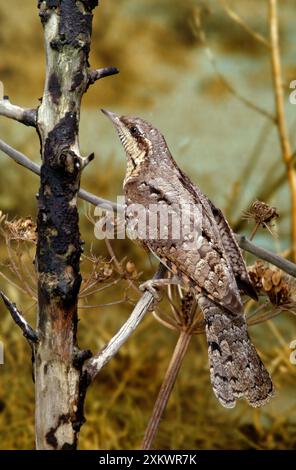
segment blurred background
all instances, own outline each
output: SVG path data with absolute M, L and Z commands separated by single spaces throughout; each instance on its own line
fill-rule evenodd
M 92 67 L 115 66 L 121 70 L 119 75 L 102 80 L 91 86 L 82 103 L 80 138 L 82 155 L 95 152 L 96 158 L 83 174 L 82 187 L 98 195 L 114 200 L 121 194 L 125 168 L 125 156 L 112 127 L 99 110 L 106 108 L 121 114 L 138 115 L 150 121 L 162 131 L 177 162 L 215 203 L 223 209 L 235 230 L 248 236 L 253 226 L 241 217 L 253 201 L 260 199 L 276 207 L 280 215 L 275 236 L 262 229 L 255 235 L 255 242 L 283 255 L 290 255 L 290 200 L 276 127 L 260 110 L 274 115 L 274 97 L 269 50 L 229 16 L 229 11 L 217 0 L 103 0 L 95 11 L 90 62 Z M 296 446 L 295 390 L 296 368 L 290 362 L 290 342 L 296 338 L 295 316 L 289 311 L 252 327 L 250 333 L 272 375 L 277 391 L 276 397 L 261 410 L 252 409 L 243 401 L 233 410 L 224 410 L 214 397 L 210 384 L 205 337 L 201 335 L 193 338 L 163 419 L 154 447 L 166 449 L 288 449 Z M 103 370 L 88 392 L 86 403 L 86 423 L 81 430 L 80 449 L 133 449 L 139 446 L 177 337 L 176 333 L 166 328 L 149 314 L 122 350 Z M 32 261 L 35 247 L 34 236 L 27 233 L 22 224 L 26 221 L 34 227 L 38 178 L 16 164 L 0 151 L 0 209 L 7 218 L 1 224 L 0 253 L 1 287 L 22 309 L 31 322 L 35 322 L 36 290 Z M 110 249 L 94 238 L 92 221 L 93 208 L 80 201 L 81 232 L 86 244 L 82 268 L 85 279 L 80 304 L 79 342 L 81 346 L 95 352 L 105 344 L 125 321 L 138 297 L 137 293 L 127 287 L 119 268 L 110 264 Z M 43 92 L 45 66 L 42 31 L 35 0 L 0 2 L 0 79 L 12 103 L 35 108 Z M 34 389 L 31 376 L 30 350 L 1 303 L 0 308 L 0 340 L 4 343 L 5 364 L 0 366 L 0 449 L 34 449 Z M 289 103 L 289 82 L 296 79 L 295 0 L 280 0 L 279 19 L 285 90 L 286 111 L 292 146 L 295 150 L 296 107 Z M 121 267 L 136 282 L 148 279 L 156 265 L 131 241 L 112 241 L 112 247 Z M 34 130 L 0 116 L 0 138 L 27 155 L 39 163 L 39 142 Z M 268 39 L 268 6 L 266 0 L 235 0 L 227 3 L 254 30 Z M 99 274 L 93 289 L 89 289 L 94 265 Z M 246 105 L 239 97 L 250 100 L 259 110 Z M 247 255 L 248 265 L 255 260 Z

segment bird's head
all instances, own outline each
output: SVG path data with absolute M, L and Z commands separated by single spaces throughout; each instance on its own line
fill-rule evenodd
M 127 172 L 130 174 L 136 172 L 141 165 L 146 162 L 155 163 L 162 155 L 164 158 L 167 151 L 167 147 L 164 138 L 160 132 L 146 121 L 140 118 L 136 117 L 119 116 L 112 112 L 105 110 L 101 110 L 112 122 L 119 136 L 121 142 L 125 150 L 127 158 Z

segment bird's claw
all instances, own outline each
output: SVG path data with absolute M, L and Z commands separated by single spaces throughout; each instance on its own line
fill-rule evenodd
M 160 302 L 161 298 L 161 296 L 157 288 L 155 282 L 154 284 L 153 280 L 148 280 L 140 285 L 139 287 L 141 291 L 148 291 L 153 297 L 156 302 Z

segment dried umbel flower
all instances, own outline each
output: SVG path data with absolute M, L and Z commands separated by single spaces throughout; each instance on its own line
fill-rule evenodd
M 165 312 L 161 307 L 154 310 L 153 315 L 160 323 L 169 328 L 180 332 L 182 331 L 186 331 L 191 334 L 199 334 L 204 333 L 205 325 L 203 315 L 197 304 L 196 297 L 191 293 L 187 287 L 176 285 L 169 285 L 167 288 L 167 298 L 169 302 L 170 312 Z
M 255 232 L 260 225 L 264 228 L 266 228 L 273 234 L 271 230 L 272 224 L 275 219 L 279 217 L 279 212 L 278 214 L 277 209 L 262 201 L 257 200 L 253 202 L 249 210 L 244 213 L 243 218 L 249 221 L 253 220 L 255 223 Z
M 108 280 L 112 276 L 113 272 L 113 268 L 111 264 L 108 262 L 102 262 L 96 271 L 95 275 L 95 279 L 101 282 Z
M 277 268 L 271 268 L 263 262 L 257 260 L 255 264 L 248 268 L 249 275 L 254 286 L 258 293 L 263 293 L 267 295 L 273 305 L 279 306 L 290 305 L 296 303 L 296 283 L 295 279 L 289 276 L 279 269 Z
M 11 220 L 13 221 L 4 220 L 4 229 L 9 239 L 14 240 L 18 240 L 27 241 L 31 242 L 36 243 L 37 239 L 36 229 L 36 225 L 33 221 L 31 217 L 22 218 Z

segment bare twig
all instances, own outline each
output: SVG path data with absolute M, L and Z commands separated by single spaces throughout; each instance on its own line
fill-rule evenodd
M 275 102 L 276 110 L 278 134 L 282 150 L 282 155 L 286 168 L 286 172 L 290 188 L 291 204 L 291 230 L 292 252 L 294 261 L 296 261 L 296 175 L 293 163 L 293 158 L 286 119 L 284 105 L 284 96 L 283 89 L 282 70 L 279 45 L 278 18 L 277 5 L 277 0 L 269 0 L 269 16 L 270 32 L 271 54 L 272 73 L 274 85 Z
M 94 356 L 85 364 L 84 368 L 91 380 L 93 380 L 102 368 L 109 362 L 131 335 L 143 319 L 146 313 L 153 302 L 153 296 L 150 292 L 146 291 L 142 296 L 135 307 L 130 316 L 118 332 L 101 351 Z M 164 277 L 166 269 L 161 263 L 153 279 L 160 279 Z
M 180 335 L 178 340 L 172 357 L 159 392 L 156 402 L 143 439 L 141 447 L 142 450 L 149 450 L 157 433 L 162 415 L 164 411 L 173 388 L 183 360 L 189 345 L 192 336 L 191 332 L 181 331 Z
M 23 335 L 29 342 L 30 343 L 37 343 L 38 341 L 38 337 L 37 333 L 28 323 L 25 319 L 22 314 L 17 308 L 15 304 L 11 302 L 7 296 L 1 291 L 0 292 L 0 296 L 11 315 L 16 324 L 20 327 L 23 333 Z
M 240 248 L 251 253 L 257 257 L 266 261 L 276 266 L 284 271 L 290 275 L 296 278 L 296 264 L 293 263 L 279 256 L 268 251 L 261 247 L 259 247 L 248 240 L 244 236 L 236 235 L 237 240 L 239 244 Z
M 0 150 L 2 151 L 20 165 L 28 169 L 37 175 L 40 175 L 40 166 L 32 161 L 26 156 L 22 153 L 18 151 L 0 139 Z M 117 204 L 100 197 L 95 196 L 95 195 L 84 190 L 79 190 L 78 196 L 82 199 L 96 206 L 100 206 L 108 210 L 113 210 L 117 212 L 118 208 Z
M 89 72 L 89 79 L 88 86 L 95 83 L 96 81 L 106 77 L 109 76 L 114 75 L 119 73 L 119 70 L 115 67 L 105 67 L 99 69 L 93 70 Z
M 219 1 L 227 15 L 235 22 L 246 32 L 254 39 L 261 44 L 269 49 L 271 47 L 267 39 L 263 36 L 252 29 L 234 10 L 230 8 L 226 1 L 224 0 L 219 0 Z
M 28 169 L 37 175 L 40 175 L 40 166 L 37 164 L 33 162 L 26 156 L 22 153 L 18 151 L 6 143 L 1 139 L 0 140 L 0 150 L 10 157 L 11 158 L 17 163 L 22 166 Z
M 101 304 L 91 305 L 83 305 L 78 307 L 78 309 L 87 309 L 100 308 L 105 307 L 112 306 L 120 304 L 127 302 L 127 300 L 124 296 L 124 298 L 114 301 Z
M 95 289 L 89 292 L 89 291 L 97 282 L 94 284 L 87 286 L 82 289 L 81 290 L 79 296 L 80 300 L 82 298 L 88 297 L 91 295 L 92 295 L 96 294 L 116 285 L 120 280 L 121 279 L 116 279 L 110 283 L 102 286 L 102 287 Z
M 1 271 L 0 270 L 0 275 L 8 284 L 13 286 L 21 292 L 27 295 L 28 295 L 27 291 L 21 286 L 12 281 L 13 280 L 9 278 Z
M 11 104 L 9 100 L 8 96 L 4 96 L 3 100 L 0 100 L 0 116 L 4 116 L 8 118 L 13 119 L 24 124 L 28 126 L 36 127 L 36 110 L 34 109 L 21 108 L 21 107 Z
M 104 209 L 109 211 L 112 210 L 116 212 L 124 210 L 122 209 L 124 208 L 120 206 L 113 202 L 97 196 L 85 190 L 81 189 L 80 189 L 78 193 L 78 197 L 90 203 L 95 206 L 99 206 Z
M 256 222 L 256 223 L 253 228 L 249 236 L 249 240 L 252 241 L 254 237 L 257 232 L 257 231 L 260 226 L 260 222 Z
M 111 258 L 113 261 L 119 274 L 123 275 L 127 281 L 130 288 L 131 287 L 136 293 L 141 293 L 141 291 L 134 281 L 129 277 L 126 276 L 126 272 L 125 271 L 122 267 L 115 254 L 109 239 L 105 237 L 105 243 Z
M 296 277 L 296 265 L 264 249 L 257 246 L 250 242 L 246 242 L 245 237 L 237 235 L 238 242 L 241 248 L 253 254 L 258 257 L 267 261 L 273 264 L 294 277 Z M 40 166 L 31 161 L 30 159 L 7 144 L 4 141 L 0 140 L 0 149 L 18 163 L 38 175 L 40 174 Z M 123 207 L 113 202 L 97 196 L 84 190 L 79 190 L 78 196 L 82 199 L 96 206 L 100 206 L 105 209 L 119 212 L 123 212 Z

